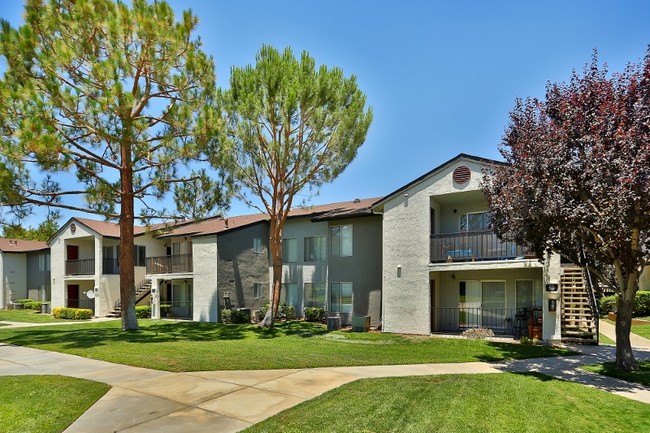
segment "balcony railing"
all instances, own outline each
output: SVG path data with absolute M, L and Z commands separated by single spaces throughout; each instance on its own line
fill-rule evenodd
M 523 257 L 529 254 L 526 248 L 511 242 L 501 242 L 493 231 L 485 231 L 467 232 L 436 235 L 431 235 L 430 250 L 430 259 L 432 263 L 469 261 L 486 260 L 505 260 Z
M 95 274 L 95 258 L 91 259 L 67 260 L 65 264 L 65 271 L 66 275 L 91 275 Z
M 496 334 L 501 334 L 512 335 L 516 317 L 516 310 L 505 308 L 492 308 L 472 307 L 470 308 L 434 308 L 433 314 L 435 322 L 434 327 L 437 332 L 460 332 L 467 329 L 483 327 L 491 329 Z
M 193 272 L 193 263 L 191 254 L 179 254 L 179 255 L 151 257 L 146 258 L 146 274 L 166 274 L 190 272 Z
M 103 258 L 103 274 L 110 275 L 120 274 L 119 262 L 119 259 L 115 258 Z

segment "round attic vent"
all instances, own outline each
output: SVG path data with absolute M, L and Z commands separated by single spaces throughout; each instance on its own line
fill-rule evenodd
M 470 179 L 471 175 L 470 169 L 468 167 L 464 166 L 458 166 L 453 172 L 453 179 L 454 183 L 461 184 L 467 183 Z

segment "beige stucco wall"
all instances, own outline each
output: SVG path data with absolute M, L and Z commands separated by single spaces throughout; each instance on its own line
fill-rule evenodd
M 5 302 L 8 303 L 12 300 L 23 299 L 28 297 L 26 281 L 27 264 L 26 254 L 12 253 L 8 254 L 2 253 L 2 272 L 1 278 L 2 284 L 2 291 L 4 295 Z M 3 306 L 6 304 L 0 304 Z
M 421 334 L 428 334 L 430 330 L 429 261 L 430 249 L 430 219 L 431 197 L 435 196 L 479 189 L 481 166 L 473 161 L 461 159 L 454 164 L 442 170 L 389 200 L 384 204 L 383 239 L 383 330 L 389 332 Z M 461 186 L 453 183 L 452 176 L 453 170 L 460 165 L 466 165 L 472 172 L 469 182 Z M 440 222 L 441 227 L 447 225 Z
M 217 322 L 219 313 L 218 308 L 219 302 L 217 288 L 217 270 L 218 266 L 217 255 L 217 236 L 207 236 L 203 237 L 193 238 L 192 248 L 193 252 L 193 269 L 194 273 L 193 284 L 193 320 L 198 321 Z

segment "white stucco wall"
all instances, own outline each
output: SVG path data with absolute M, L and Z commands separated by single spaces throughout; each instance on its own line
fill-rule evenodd
M 9 292 L 7 287 L 5 287 L 4 278 L 4 261 L 5 253 L 0 250 L 0 309 L 5 308 L 8 302 L 9 298 Z
M 383 330 L 388 332 L 426 334 L 430 332 L 429 262 L 430 258 L 430 219 L 431 197 L 480 189 L 481 166 L 474 161 L 461 159 L 454 164 L 446 167 L 387 201 L 384 205 L 383 236 Z M 454 169 L 462 164 L 471 170 L 471 178 L 465 185 L 458 185 L 453 182 L 452 175 Z M 442 227 L 447 223 L 438 222 Z
M 2 286 L 6 304 L 12 300 L 23 299 L 28 297 L 26 282 L 26 274 L 27 270 L 26 265 L 26 254 L 19 254 L 15 253 L 7 254 L 2 253 Z
M 560 287 L 560 280 L 562 272 L 560 255 L 550 255 L 544 260 L 543 287 L 544 300 L 543 305 L 543 322 L 542 339 L 546 341 L 561 341 L 561 296 L 560 289 L 556 292 L 546 292 L 546 284 L 556 284 Z M 549 299 L 556 299 L 557 303 L 557 308 L 556 312 L 549 311 Z
M 193 283 L 193 320 L 197 321 L 218 322 L 218 308 L 219 302 L 217 288 L 217 236 L 204 236 L 206 237 L 193 238 L 192 246 L 193 254 L 193 270 L 194 274 Z

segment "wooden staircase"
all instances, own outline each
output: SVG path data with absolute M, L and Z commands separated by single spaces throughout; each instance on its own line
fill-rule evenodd
M 135 305 L 138 305 L 146 296 L 150 294 L 152 284 L 150 279 L 145 279 L 139 283 L 136 287 L 135 301 Z M 121 317 L 121 299 L 119 299 L 115 302 L 114 309 L 106 317 Z
M 582 269 L 578 267 L 573 266 L 569 267 L 563 267 L 563 271 L 560 282 L 561 290 L 561 334 L 563 342 L 586 344 L 597 344 L 598 340 L 598 331 L 597 322 L 598 318 L 594 307 L 590 290 L 586 283 Z

